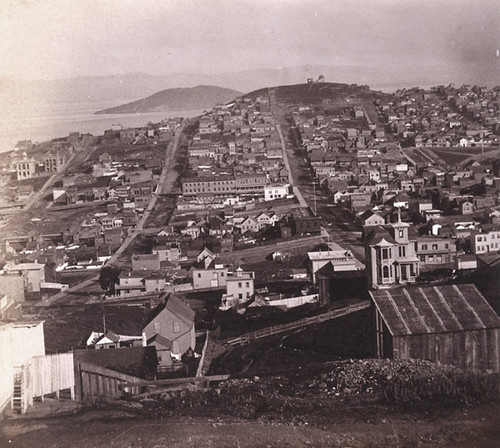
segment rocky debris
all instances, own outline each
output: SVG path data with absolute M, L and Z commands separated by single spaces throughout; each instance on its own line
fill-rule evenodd
M 294 392 L 299 395 L 307 395 L 313 393 L 330 395 L 371 394 L 379 393 L 381 385 L 393 381 L 409 382 L 416 377 L 426 379 L 430 384 L 439 378 L 443 379 L 454 373 L 459 374 L 461 370 L 452 366 L 440 366 L 426 360 L 395 360 L 381 359 L 355 360 L 351 359 L 328 364 L 329 368 L 318 376 L 314 376 L 308 380 L 306 389 L 298 386 Z
M 260 418 L 296 422 L 303 425 L 303 416 L 326 414 L 336 403 L 358 397 L 374 402 L 387 401 L 411 401 L 432 400 L 444 398 L 466 403 L 469 399 L 490 400 L 500 397 L 499 375 L 475 375 L 451 366 L 441 366 L 425 360 L 393 360 L 381 359 L 355 360 L 351 359 L 312 366 L 277 376 L 264 376 L 228 380 L 206 389 L 191 385 L 164 390 L 133 398 L 141 407 L 141 413 L 147 417 L 158 418 L 179 415 L 202 416 L 230 419 L 255 419 Z

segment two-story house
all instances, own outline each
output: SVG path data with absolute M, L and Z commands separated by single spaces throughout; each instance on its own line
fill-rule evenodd
M 496 225 L 484 225 L 481 231 L 476 231 L 472 232 L 471 237 L 471 249 L 474 254 L 485 254 L 491 252 L 496 252 L 500 251 L 500 227 Z
M 416 246 L 416 253 L 420 263 L 420 267 L 421 271 L 434 269 L 448 265 L 452 266 L 454 264 L 457 253 L 455 242 L 448 238 L 432 236 L 422 236 L 417 238 Z
M 195 313 L 190 307 L 174 295 L 170 294 L 166 300 L 155 308 L 150 314 L 143 329 L 143 337 L 148 346 L 155 346 L 159 362 L 159 366 L 171 366 L 176 358 L 178 361 L 187 350 L 195 348 L 195 327 L 194 323 Z
M 393 223 L 383 226 L 378 226 L 372 229 L 365 238 L 365 255 L 367 266 L 367 272 L 369 284 L 372 288 L 376 288 L 398 284 L 414 283 L 419 273 L 419 260 L 415 253 L 416 237 L 410 236 L 410 225 L 398 219 L 398 222 Z
M 193 269 L 193 289 L 218 288 L 225 287 L 228 275 L 228 268 L 220 264 L 215 264 L 214 268 L 200 269 Z

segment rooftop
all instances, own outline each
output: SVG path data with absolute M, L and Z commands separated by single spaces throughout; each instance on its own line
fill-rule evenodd
M 434 286 L 404 288 L 369 291 L 377 309 L 382 316 L 392 336 L 401 336 L 477 330 L 483 330 L 489 328 L 500 328 L 500 318 L 472 283 L 463 285 Z

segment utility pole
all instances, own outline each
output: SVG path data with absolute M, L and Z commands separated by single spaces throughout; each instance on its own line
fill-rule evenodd
M 101 306 L 103 325 L 103 334 L 106 335 L 106 322 L 104 310 L 104 304 L 105 294 L 102 294 L 101 297 Z
M 314 215 L 317 216 L 317 207 L 315 191 L 315 183 L 314 179 L 312 183 L 313 185 L 313 192 L 314 208 Z
M 482 126 L 481 139 L 481 158 L 484 158 L 484 126 Z

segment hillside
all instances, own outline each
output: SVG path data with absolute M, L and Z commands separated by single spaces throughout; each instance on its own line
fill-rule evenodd
M 241 95 L 241 93 L 234 90 L 212 86 L 199 86 L 191 88 L 185 88 L 167 89 L 156 93 L 148 97 L 122 105 L 96 112 L 96 114 L 144 113 L 149 112 L 180 110 L 211 109 L 216 103 L 226 103 Z
M 286 85 L 282 85 L 270 88 L 259 89 L 245 94 L 244 97 L 255 99 L 256 97 L 270 93 L 275 100 L 285 106 L 328 106 L 329 109 L 338 107 L 357 106 L 363 106 L 367 104 L 372 104 L 374 100 L 379 99 L 388 101 L 393 100 L 393 95 L 372 89 L 365 85 L 325 82 L 308 84 L 304 82 L 300 84 Z

